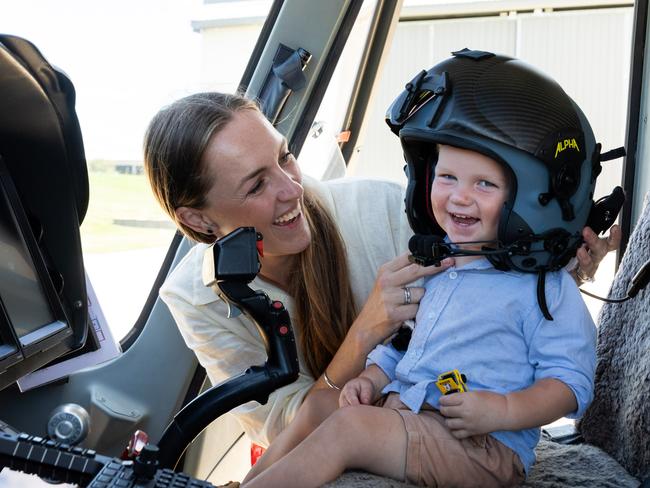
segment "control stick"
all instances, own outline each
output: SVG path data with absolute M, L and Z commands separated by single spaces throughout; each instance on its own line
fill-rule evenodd
M 160 450 L 158 460 L 161 468 L 174 468 L 186 448 L 211 421 L 240 405 L 250 401 L 256 401 L 262 404 L 267 402 L 269 394 L 281 387 L 293 382 L 298 378 L 299 368 L 296 346 L 288 312 L 280 301 L 273 301 L 262 291 L 253 291 L 248 285 L 256 276 L 260 269 L 258 253 L 262 252 L 262 236 L 252 227 L 242 227 L 218 240 L 205 251 L 203 266 L 203 280 L 205 285 L 211 287 L 229 306 L 232 311 L 240 311 L 254 323 L 266 347 L 267 361 L 262 365 L 252 366 L 243 373 L 214 386 L 196 398 L 179 411 L 163 434 L 158 444 Z

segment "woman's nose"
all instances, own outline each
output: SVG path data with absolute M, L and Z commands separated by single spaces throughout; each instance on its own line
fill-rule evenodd
M 287 173 L 283 173 L 283 175 L 281 187 L 278 193 L 278 199 L 285 201 L 295 200 L 302 197 L 304 191 L 299 178 L 294 175 Z

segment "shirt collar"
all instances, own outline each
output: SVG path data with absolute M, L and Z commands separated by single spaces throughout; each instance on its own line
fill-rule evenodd
M 205 250 L 210 245 L 204 244 L 197 244 L 193 250 L 194 254 L 191 259 L 195 262 L 191 268 L 195 271 L 192 276 L 192 303 L 195 305 L 205 305 L 220 301 L 222 300 L 216 292 L 210 287 L 204 285 L 201 273 L 203 259 Z M 286 306 L 292 299 L 286 292 L 275 285 L 267 282 L 256 276 L 248 286 L 254 290 L 264 290 L 272 299 L 282 301 Z

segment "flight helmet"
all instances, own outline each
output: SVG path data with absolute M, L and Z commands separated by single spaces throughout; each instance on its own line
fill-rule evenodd
M 596 144 L 592 129 L 583 112 L 555 81 L 539 70 L 515 58 L 486 52 L 464 49 L 427 71 L 420 72 L 390 106 L 385 118 L 392 131 L 399 136 L 405 157 L 407 178 L 406 209 L 409 222 L 416 234 L 445 235 L 433 216 L 430 204 L 430 191 L 440 143 L 479 152 L 501 163 L 510 177 L 510 191 L 500 215 L 497 242 L 487 245 L 493 252 L 485 254 L 497 268 L 537 273 L 558 269 L 566 265 L 582 242 L 581 233 L 590 213 L 596 179 L 601 170 L 600 145 Z

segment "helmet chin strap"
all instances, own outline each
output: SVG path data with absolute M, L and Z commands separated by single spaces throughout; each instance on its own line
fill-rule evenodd
M 509 247 L 501 247 L 500 242 L 496 240 L 484 241 L 476 241 L 453 243 L 445 242 L 441 237 L 434 235 L 423 235 L 415 234 L 409 241 L 409 249 L 411 253 L 410 260 L 423 266 L 440 266 L 442 260 L 448 257 L 463 256 L 484 256 L 507 255 L 513 251 Z M 496 249 L 484 248 L 480 250 L 468 250 L 457 247 L 465 244 L 482 244 L 500 246 Z
M 498 240 L 486 241 L 477 241 L 457 243 L 449 243 L 444 241 L 440 236 L 432 235 L 423 235 L 415 234 L 409 241 L 409 249 L 411 253 L 409 260 L 422 266 L 441 266 L 441 261 L 448 257 L 461 256 L 487 256 L 512 255 L 516 253 L 520 248 L 515 244 L 500 248 L 501 244 Z M 545 292 L 546 270 L 538 270 L 537 297 L 538 303 L 545 318 L 550 321 L 553 320 L 546 301 Z M 464 244 L 492 244 L 499 247 L 496 249 L 484 248 L 480 250 L 467 250 L 456 247 Z

